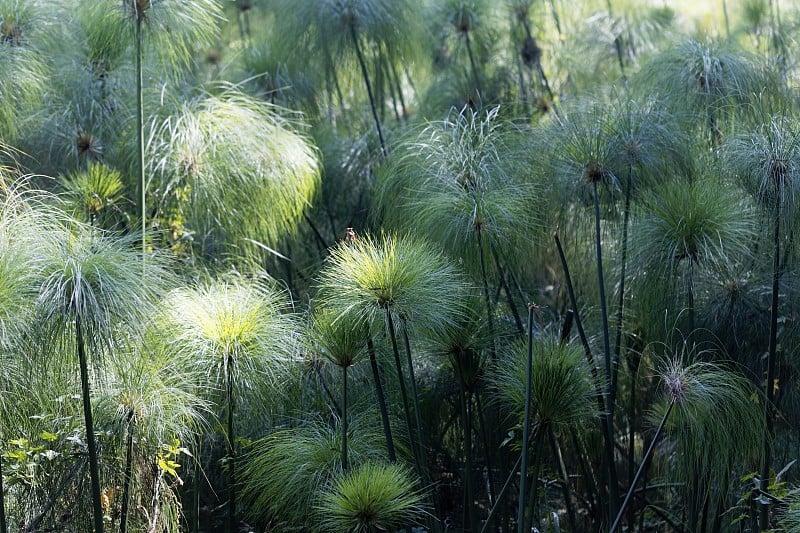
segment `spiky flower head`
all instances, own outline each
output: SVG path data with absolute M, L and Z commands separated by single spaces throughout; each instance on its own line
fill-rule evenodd
M 246 388 L 255 388 L 261 380 L 275 378 L 293 359 L 296 345 L 293 318 L 284 311 L 288 308 L 284 295 L 257 281 L 244 278 L 233 278 L 229 280 L 218 280 L 190 289 L 178 289 L 170 297 L 169 326 L 174 335 L 174 347 L 207 374 L 215 383 L 222 383 L 228 378 Z
M 754 398 L 753 385 L 741 374 L 720 364 L 701 360 L 705 354 L 683 353 L 662 360 L 657 371 L 664 390 L 664 398 L 655 408 L 651 418 L 655 423 L 662 418 L 670 403 L 675 404 L 665 426 L 667 433 L 676 446 L 675 454 L 670 460 L 670 475 L 684 480 L 707 476 L 716 482 L 731 482 L 730 471 L 736 464 L 747 463 L 757 454 L 762 442 L 764 428 L 763 407 Z M 736 435 L 736 439 L 732 441 L 730 435 Z M 723 487 L 722 496 L 727 495 Z
M 424 515 L 423 494 L 416 488 L 417 482 L 407 469 L 397 464 L 383 464 L 375 462 L 368 462 L 349 471 L 339 478 L 321 496 L 317 509 L 321 530 L 331 532 L 374 533 L 378 531 L 390 531 L 419 522 Z
M 37 303 L 45 328 L 57 333 L 78 318 L 85 329 L 87 341 L 98 346 L 107 345 L 111 342 L 111 330 L 118 325 L 138 326 L 151 313 L 156 302 L 165 291 L 165 287 L 173 282 L 164 257 L 151 254 L 144 260 L 132 237 L 106 233 L 71 222 L 69 226 L 58 227 L 42 254 L 42 282 Z
M 406 236 L 384 236 L 377 241 L 368 235 L 355 237 L 350 243 L 342 242 L 333 249 L 320 275 L 320 299 L 325 307 L 336 311 L 342 315 L 351 315 L 357 321 L 377 328 L 390 312 L 394 321 L 425 330 L 438 330 L 452 323 L 459 310 L 457 306 L 463 286 L 456 269 L 438 252 L 429 245 Z
M 739 178 L 747 190 L 751 191 L 768 209 L 772 209 L 778 204 L 783 210 L 784 217 L 793 215 L 796 198 L 800 189 L 800 128 L 795 120 L 785 116 L 772 116 L 768 123 L 753 132 L 738 135 L 722 147 L 721 152 L 725 171 L 732 173 Z
M 692 181 L 676 178 L 659 187 L 653 192 L 645 196 L 639 219 L 632 229 L 632 259 L 640 272 L 674 275 L 677 266 L 690 262 L 712 270 L 725 267 L 729 261 L 747 257 L 749 245 L 756 236 L 754 223 L 747 202 L 736 188 L 713 176 L 704 176 Z
M 294 229 L 317 191 L 320 178 L 320 167 L 317 155 L 307 138 L 299 132 L 301 125 L 283 118 L 275 107 L 247 96 L 230 87 L 220 95 L 207 97 L 185 104 L 180 114 L 163 122 L 152 145 L 151 171 L 156 175 L 161 193 L 166 194 L 176 186 L 189 185 L 192 199 L 187 208 L 187 227 L 202 237 L 201 242 L 209 255 L 222 248 L 253 251 L 255 243 L 272 247 Z
M 308 337 L 309 347 L 331 363 L 341 367 L 348 367 L 357 363 L 365 353 L 369 331 L 368 325 L 364 322 L 353 320 L 353 315 L 342 315 L 335 310 L 327 309 L 318 309 L 313 315 L 309 326 Z
M 253 519 L 262 521 L 275 520 L 288 526 L 300 529 L 309 527 L 308 519 L 314 512 L 313 507 L 321 491 L 343 472 L 341 461 L 341 431 L 333 425 L 317 420 L 313 420 L 298 427 L 278 430 L 254 443 L 245 457 L 242 472 L 242 497 L 247 503 L 247 515 Z M 382 434 L 364 423 L 364 419 L 356 417 L 348 427 L 348 464 L 351 469 L 370 461 L 378 461 L 385 456 L 385 449 L 376 445 L 382 442 Z
M 219 32 L 219 24 L 223 19 L 222 5 L 214 0 L 108 0 L 99 3 L 91 15 L 96 24 L 104 26 L 103 30 L 92 30 L 90 43 L 95 46 L 98 57 L 106 58 L 120 54 L 119 49 L 109 37 L 116 34 L 118 41 L 134 43 L 137 24 L 141 27 L 144 41 L 153 45 L 150 49 L 157 55 L 164 70 L 173 74 L 174 66 L 185 66 L 189 64 L 196 50 L 212 45 Z
M 61 178 L 66 192 L 67 200 L 73 207 L 75 214 L 87 221 L 93 220 L 107 207 L 113 208 L 123 197 L 123 185 L 122 176 L 120 172 L 101 163 L 90 163 L 86 170 L 74 170 Z
M 596 392 L 590 368 L 581 347 L 568 343 L 563 343 L 553 336 L 549 335 L 534 341 L 532 348 L 532 415 L 539 424 L 575 425 L 597 415 L 594 400 Z M 522 422 L 525 411 L 527 360 L 527 342 L 517 342 L 507 351 L 490 378 L 496 395 L 514 420 Z
M 522 130 L 499 117 L 499 106 L 489 110 L 475 111 L 465 108 L 460 111 L 453 110 L 445 121 L 430 123 L 395 148 L 387 165 L 380 177 L 378 200 L 386 225 L 405 231 L 422 232 L 430 241 L 438 243 L 472 267 L 478 267 L 477 233 L 492 244 L 506 261 L 525 255 L 536 241 L 539 228 L 536 218 L 541 199 L 538 188 L 528 175 L 526 163 L 528 158 Z

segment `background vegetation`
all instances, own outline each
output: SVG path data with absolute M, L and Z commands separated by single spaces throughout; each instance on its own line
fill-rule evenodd
M 658 0 L 0 0 L 0 531 L 192 531 L 475 531 L 800 531 L 800 367 L 799 251 L 800 131 L 798 108 L 800 9 L 787 0 Z

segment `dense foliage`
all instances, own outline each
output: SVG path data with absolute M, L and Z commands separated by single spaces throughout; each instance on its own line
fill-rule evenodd
M 674 531 L 689 532 L 800 531 L 800 366 L 798 198 L 800 194 L 800 8 L 786 0 L 708 1 L 556 0 L 0 0 L 0 532 L 357 531 Z

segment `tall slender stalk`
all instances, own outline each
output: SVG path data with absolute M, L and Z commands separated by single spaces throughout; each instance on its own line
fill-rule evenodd
M 379 139 L 382 153 L 385 158 L 387 151 L 374 97 L 372 86 L 357 34 L 355 26 L 350 24 L 350 34 L 359 63 L 364 81 L 366 86 L 372 113 Z
M 616 516 L 619 504 L 618 488 L 613 444 L 614 424 L 614 405 L 611 398 L 612 376 L 612 362 L 610 348 L 610 339 L 603 267 L 602 252 L 602 238 L 601 233 L 598 182 L 593 181 L 593 194 L 595 218 L 595 236 L 599 297 L 600 301 L 606 377 L 608 390 L 606 397 L 606 410 L 604 415 L 608 433 L 609 439 L 606 443 L 607 451 L 609 480 L 609 516 Z
M 3 482 L 2 478 L 3 474 L 2 463 L 2 454 L 0 454 L 0 533 L 7 533 L 6 517 L 5 510 L 5 498 Z M 0 442 L 2 442 L 1 438 Z
M 625 191 L 625 196 L 623 216 L 623 227 L 621 257 L 621 269 L 619 287 L 619 295 L 616 322 L 616 332 L 613 356 L 613 370 L 610 393 L 610 403 L 614 404 L 616 397 L 619 367 L 619 361 L 621 353 L 623 325 L 623 318 L 626 276 L 626 270 L 628 242 L 628 232 L 631 196 L 631 190 L 633 179 L 633 166 L 629 164 L 627 181 Z
M 491 340 L 491 346 L 490 350 L 492 361 L 496 361 L 495 329 L 494 325 L 493 310 L 490 296 L 483 243 L 481 227 L 477 225 L 475 232 L 479 254 L 480 266 L 484 292 L 484 297 L 487 309 L 487 323 Z
M 386 441 L 388 460 L 393 463 L 397 462 L 396 454 L 388 413 L 385 396 L 383 390 L 373 342 L 370 338 L 368 341 L 368 351 L 370 363 L 373 375 L 373 380 L 376 391 L 376 396 L 378 401 L 384 433 Z
M 341 415 L 342 437 L 342 454 L 341 458 L 343 470 L 347 470 L 348 466 L 348 383 L 348 378 L 347 374 L 348 369 L 348 365 L 342 365 L 342 410 Z
M 140 203 L 141 231 L 143 260 L 146 253 L 146 186 L 144 164 L 144 130 L 143 107 L 143 74 L 142 70 L 143 50 L 142 22 L 144 14 L 140 10 L 138 0 L 132 0 L 134 5 L 135 19 L 135 47 L 136 59 L 135 63 L 136 77 L 136 108 L 137 150 Z
M 776 364 L 780 274 L 780 226 L 781 206 L 780 194 L 776 194 L 774 210 L 774 246 L 770 327 L 766 382 L 765 419 L 766 423 L 765 428 L 763 460 L 759 487 L 762 492 L 767 492 L 770 478 L 771 456 L 771 436 L 774 424 L 774 406 L 775 370 Z M 769 529 L 770 500 L 764 497 L 760 511 L 760 525 L 761 532 Z
M 472 49 L 471 42 L 469 35 L 469 31 L 465 31 L 464 34 L 465 39 L 465 43 L 467 50 L 471 68 L 474 79 L 475 85 L 476 90 L 480 98 L 484 98 L 483 97 L 482 87 L 479 74 Z
M 537 427 L 534 437 L 535 441 L 535 452 L 533 466 L 533 474 L 531 481 L 530 493 L 528 497 L 529 516 L 524 531 L 533 531 L 533 529 L 538 522 L 538 515 L 537 511 L 538 505 L 538 478 L 540 473 L 542 462 L 542 450 L 545 433 L 549 424 L 545 423 L 540 423 Z M 524 501 L 519 503 L 524 506 Z
M 520 476 L 520 491 L 518 508 L 517 529 L 518 533 L 523 533 L 525 525 L 525 509 L 527 481 L 528 457 L 528 443 L 531 419 L 532 373 L 533 318 L 534 305 L 528 304 L 528 341 L 526 367 L 526 386 L 523 427 Z
M 459 378 L 460 392 L 460 404 L 462 420 L 464 453 L 465 458 L 464 473 L 464 529 L 471 532 L 475 523 L 473 477 L 472 473 L 473 467 L 472 461 L 471 416 L 467 406 L 469 399 L 469 393 L 464 386 L 463 380 Z
M 129 411 L 127 418 L 126 458 L 124 474 L 123 475 L 123 489 L 120 519 L 120 533 L 126 533 L 129 510 L 130 490 L 132 482 L 133 452 L 134 415 L 133 411 Z
M 427 453 L 424 433 L 422 429 L 421 412 L 419 405 L 419 400 L 413 363 L 410 340 L 408 334 L 407 328 L 403 324 L 401 328 L 403 335 L 411 386 L 412 400 L 414 408 L 415 420 L 417 432 L 417 438 L 421 463 L 425 468 L 425 472 L 419 474 L 427 481 L 429 481 L 427 473 Z
M 386 310 L 387 325 L 394 357 L 398 379 L 407 427 L 409 439 L 413 453 L 418 474 L 424 478 L 424 471 L 418 448 L 413 445 L 415 436 L 414 426 L 412 422 L 409 402 L 404 375 L 400 358 L 396 335 L 396 330 L 391 311 Z
M 575 313 L 575 320 L 576 324 L 592 375 L 593 379 L 597 380 L 597 371 L 585 331 L 582 324 L 569 269 L 560 239 L 557 232 L 554 232 L 553 236 L 564 273 L 569 296 Z M 616 470 L 614 466 L 614 453 L 613 426 L 609 426 L 604 417 L 600 424 L 604 440 L 604 449 L 606 461 L 612 465 L 607 468 L 609 474 L 607 483 L 617 486 Z M 598 406 L 603 413 L 607 413 L 606 400 L 598 383 L 597 388 L 597 400 Z M 609 494 L 611 494 L 610 486 L 609 488 Z
M 85 349 L 83 328 L 80 314 L 76 313 L 75 322 L 77 353 L 79 360 L 84 416 L 87 438 L 87 444 L 89 457 L 94 526 L 94 533 L 103 533 L 104 528 L 99 473 L 98 456 L 94 430 L 91 403 L 91 398 L 87 359 Z
M 650 456 L 669 416 L 675 404 L 675 400 L 671 400 L 667 410 L 662 418 L 655 434 L 645 454 L 634 478 L 631 482 L 629 489 L 616 517 L 608 533 L 614 533 L 634 492 L 635 487 L 648 462 Z
M 230 375 L 232 361 L 230 357 L 225 366 L 227 414 L 228 463 L 229 479 L 229 495 L 226 532 L 233 533 L 236 529 L 236 500 L 235 451 L 234 412 L 233 382 Z

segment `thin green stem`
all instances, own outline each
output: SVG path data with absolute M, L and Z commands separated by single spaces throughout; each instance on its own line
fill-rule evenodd
M 127 419 L 126 457 L 125 468 L 123 478 L 123 491 L 120 518 L 120 533 L 126 533 L 129 510 L 130 490 L 132 482 L 133 452 L 133 437 L 135 425 L 133 421 L 134 418 L 132 409 L 128 414 Z
M 650 456 L 669 416 L 675 404 L 674 400 L 669 403 L 667 410 L 662 418 L 654 436 L 645 454 L 623 502 L 609 531 L 609 533 L 614 533 L 634 492 L 635 487 L 648 462 Z
M 468 31 L 464 32 L 465 42 L 467 50 L 471 68 L 474 79 L 475 85 L 476 90 L 479 96 L 479 98 L 483 98 L 483 94 L 481 84 L 479 73 L 474 57 L 472 49 L 470 36 Z
M 459 379 L 460 393 L 460 402 L 464 443 L 464 455 L 465 459 L 463 484 L 464 482 L 464 529 L 471 532 L 475 522 L 473 478 L 471 426 L 470 414 L 467 409 L 468 393 L 465 387 L 462 379 Z
M 493 314 L 493 309 L 490 296 L 483 243 L 481 226 L 476 226 L 475 232 L 479 254 L 480 266 L 484 292 L 484 297 L 487 309 L 487 323 L 491 340 L 490 354 L 493 362 L 496 360 L 495 335 L 494 319 Z
M 345 471 L 348 467 L 348 375 L 348 365 L 342 365 L 342 410 L 341 414 L 342 436 L 342 470 Z
M 225 377 L 226 382 L 227 422 L 228 456 L 229 478 L 229 490 L 230 492 L 228 505 L 227 524 L 226 529 L 227 533 L 233 533 L 236 529 L 236 488 L 235 465 L 235 445 L 234 422 L 234 409 L 233 382 L 230 375 L 232 361 L 229 359 L 226 365 Z
M 6 517 L 5 510 L 5 497 L 3 481 L 2 476 L 3 476 L 2 461 L 2 453 L 0 453 L 0 533 L 7 533 Z M 2 439 L 0 439 L 0 443 L 2 443 Z
M 612 371 L 612 363 L 610 347 L 610 339 L 602 256 L 602 236 L 601 232 L 598 184 L 596 180 L 593 184 L 593 192 L 595 223 L 595 237 L 597 264 L 598 286 L 601 311 L 605 366 L 607 383 L 606 410 L 604 414 L 609 439 L 606 443 L 607 466 L 609 475 L 609 516 L 615 516 L 619 507 L 619 500 L 616 467 L 614 459 L 614 443 L 612 438 L 614 433 L 614 405 L 611 401 Z
M 517 476 L 521 461 L 521 455 L 520 455 L 511 470 L 500 492 L 485 521 L 480 533 L 485 533 L 488 529 L 497 512 L 500 508 L 505 496 L 513 481 Z
M 378 402 L 386 442 L 388 459 L 392 463 L 396 463 L 397 459 L 388 413 L 385 396 L 383 390 L 379 369 L 376 357 L 374 345 L 370 338 L 367 343 L 370 362 L 373 375 L 373 380 L 376 391 L 376 395 Z
M 781 213 L 780 198 L 776 196 L 774 211 L 774 241 L 773 270 L 769 341 L 765 390 L 765 421 L 764 450 L 759 487 L 762 492 L 768 492 L 770 476 L 772 451 L 771 446 L 771 439 L 774 423 L 774 407 L 775 373 L 777 354 L 777 341 L 779 302 L 780 268 L 780 221 Z M 765 498 L 761 505 L 760 514 L 760 525 L 761 532 L 769 529 L 770 502 Z
M 491 506 L 495 501 L 495 482 L 492 455 L 492 450 L 489 439 L 488 430 L 485 418 L 484 411 L 482 404 L 480 390 L 474 392 L 481 435 L 483 441 L 488 482 L 488 501 Z
M 409 373 L 417 434 L 417 438 L 421 463 L 426 470 L 421 474 L 426 482 L 431 480 L 427 474 L 427 452 L 426 448 L 425 435 L 423 431 L 421 419 L 421 411 L 419 405 L 419 398 L 417 388 L 410 341 L 406 327 L 402 324 L 401 328 L 403 335 Z
M 548 425 L 548 436 L 552 454 L 556 458 L 559 470 L 562 480 L 562 491 L 570 527 L 570 531 L 578 531 L 576 515 L 572 499 L 570 487 L 570 479 L 566 467 L 562 452 L 561 447 L 556 439 L 555 433 L 552 425 Z
M 548 424 L 544 423 L 538 425 L 534 436 L 535 440 L 535 452 L 533 466 L 533 473 L 531 481 L 530 493 L 528 497 L 529 516 L 525 531 L 532 531 L 538 522 L 538 478 L 540 473 L 542 462 L 542 452 L 544 437 Z M 523 505 L 524 501 L 519 504 Z
M 76 341 L 80 370 L 83 406 L 89 458 L 94 522 L 94 533 L 103 533 L 103 515 L 99 475 L 98 452 L 95 438 L 91 405 L 91 396 L 88 369 L 88 364 L 85 347 L 83 328 L 80 314 L 75 315 Z
M 414 457 L 417 470 L 420 477 L 424 478 L 424 470 L 419 455 L 419 451 L 417 447 L 413 445 L 415 435 L 414 426 L 412 421 L 406 385 L 397 343 L 396 330 L 391 311 L 386 309 L 387 328 L 389 333 L 394 358 L 405 418 L 407 426 L 409 440 Z
M 139 180 L 140 206 L 142 248 L 143 260 L 146 255 L 147 248 L 146 243 L 146 187 L 144 163 L 144 129 L 143 106 L 143 71 L 142 64 L 143 60 L 142 13 L 136 13 L 135 35 L 136 57 L 136 94 L 137 102 L 136 107 L 137 149 Z
M 622 339 L 624 316 L 624 302 L 625 292 L 629 218 L 631 198 L 631 191 L 633 179 L 633 166 L 629 164 L 627 182 L 625 192 L 625 196 L 623 216 L 623 228 L 621 258 L 621 268 L 619 288 L 619 295 L 616 322 L 616 332 L 613 356 L 613 371 L 611 383 L 610 400 L 611 405 L 615 404 L 618 379 L 620 354 L 621 354 Z
M 379 139 L 382 153 L 385 158 L 387 151 L 378 114 L 375 100 L 373 95 L 373 91 L 365 61 L 362 52 L 355 26 L 350 24 L 350 33 L 361 69 L 364 80 L 367 90 L 372 113 Z
M 521 453 L 520 482 L 520 491 L 518 507 L 517 528 L 518 533 L 523 533 L 525 525 L 525 508 L 527 481 L 528 459 L 528 447 L 526 444 L 529 439 L 529 435 L 531 419 L 532 373 L 533 320 L 534 305 L 528 304 L 528 340 L 526 366 L 526 387 L 522 441 L 523 445 Z

